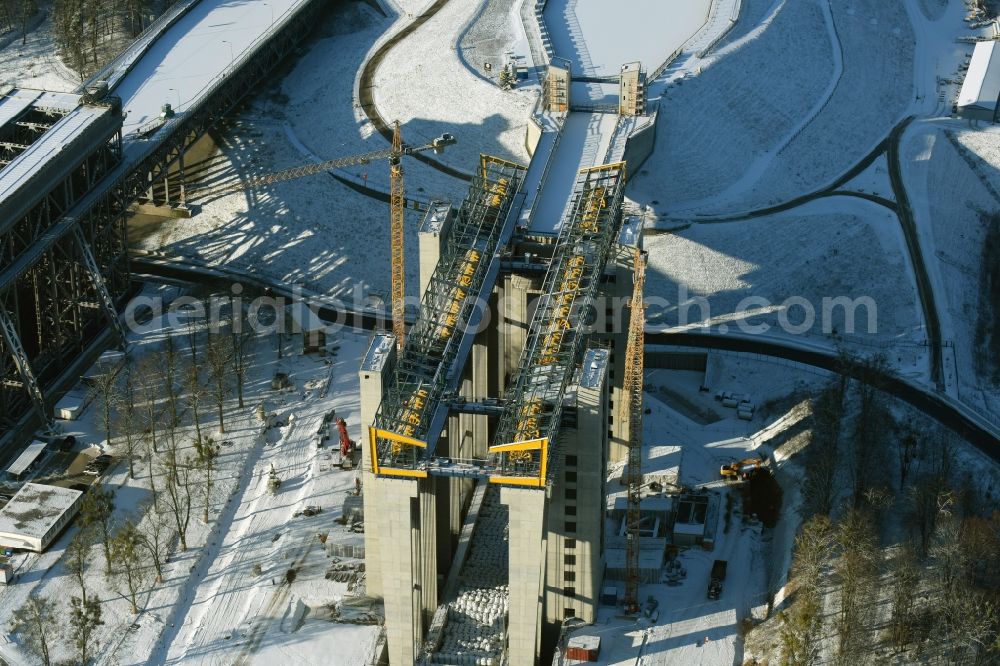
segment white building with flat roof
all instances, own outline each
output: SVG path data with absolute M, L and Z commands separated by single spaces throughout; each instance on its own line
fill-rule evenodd
M 7 474 L 8 480 L 15 481 L 19 481 L 36 468 L 42 457 L 47 446 L 45 442 L 36 440 L 23 450 L 16 460 L 7 469 Z
M 60 534 L 63 529 L 79 510 L 83 495 L 81 491 L 68 488 L 32 483 L 26 483 L 0 511 L 0 546 L 17 549 L 41 552 Z
M 997 46 L 998 41 L 977 42 L 957 101 L 958 114 L 963 117 L 990 121 L 994 121 L 1000 92 L 1000 50 Z

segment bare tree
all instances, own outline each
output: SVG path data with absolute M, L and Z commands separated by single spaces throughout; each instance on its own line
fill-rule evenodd
M 878 594 L 880 550 L 869 518 L 861 511 L 851 510 L 843 517 L 836 531 L 836 538 L 840 554 L 834 567 L 839 583 L 840 608 L 836 621 L 838 640 L 837 658 L 839 663 L 864 663 L 869 655 L 873 629 L 872 618 L 875 600 Z
M 111 576 L 113 558 L 111 550 L 111 536 L 110 523 L 114 508 L 114 492 L 109 489 L 105 489 L 99 481 L 91 486 L 84 495 L 80 509 L 80 522 L 84 530 L 91 530 L 98 536 L 105 555 L 105 576 Z
M 55 603 L 41 595 L 29 595 L 21 612 L 16 615 L 11 625 L 11 631 L 21 636 L 28 651 L 41 660 L 43 666 L 50 666 L 49 642 L 54 638 L 57 628 L 55 616 Z
M 162 566 L 167 552 L 167 547 L 174 534 L 160 510 L 158 503 L 154 501 L 150 506 L 146 519 L 142 522 L 141 543 L 147 553 L 151 559 L 156 573 L 156 583 L 160 584 L 163 580 Z
M 212 484 L 212 474 L 215 464 L 220 452 L 219 445 L 210 438 L 203 439 L 198 439 L 195 443 L 196 454 L 195 459 L 199 467 L 204 474 L 205 501 L 204 506 L 203 522 L 208 523 Z
M 142 410 L 145 418 L 144 429 L 149 438 L 152 453 L 157 453 L 157 444 L 156 433 L 160 425 L 157 405 L 161 395 L 163 385 L 161 369 L 155 356 L 150 355 L 140 361 L 136 369 L 136 373 L 140 389 Z
M 837 475 L 840 468 L 840 458 L 839 443 L 842 425 L 843 403 L 847 385 L 846 377 L 841 376 L 818 396 L 813 405 L 813 420 L 811 438 L 807 453 L 806 476 L 802 490 L 809 513 L 828 515 L 832 511 L 838 488 Z
M 206 362 L 208 366 L 210 382 L 210 394 L 217 409 L 220 433 L 225 433 L 224 412 L 225 400 L 229 393 L 229 378 L 232 350 L 231 344 L 220 331 L 214 331 L 210 329 L 205 351 Z
M 140 440 L 137 425 L 139 418 L 135 402 L 134 385 L 132 372 L 130 370 L 125 373 L 124 382 L 116 415 L 117 428 L 124 444 L 124 452 L 128 462 L 129 472 L 129 478 L 134 480 L 134 462 L 139 452 Z
M 137 596 L 142 583 L 143 561 L 141 555 L 142 537 L 137 527 L 129 517 L 114 536 L 111 543 L 111 551 L 119 568 L 119 576 L 125 584 L 133 615 L 138 613 Z
M 914 639 L 913 631 L 917 593 L 917 587 L 920 581 L 919 570 L 914 553 L 908 548 L 903 547 L 891 561 L 891 596 L 890 600 L 891 612 L 888 630 L 888 635 L 891 645 L 897 650 L 904 650 Z
M 892 417 L 886 406 L 884 397 L 874 384 L 862 381 L 856 383 L 859 402 L 859 412 L 854 425 L 852 441 L 853 445 L 854 463 L 852 474 L 853 506 L 859 509 L 863 504 L 868 490 L 884 481 L 882 472 L 886 469 L 886 443 L 892 427 Z M 884 360 L 877 358 L 869 362 L 867 371 L 875 377 Z
M 175 429 L 179 424 L 178 396 L 176 386 L 176 375 L 179 355 L 172 335 L 168 330 L 165 340 L 164 354 L 162 356 L 163 370 L 168 408 L 170 417 L 169 424 Z
M 231 357 L 233 374 L 236 381 L 236 388 L 239 408 L 244 409 L 244 388 L 246 379 L 251 363 L 253 346 L 252 345 L 255 335 L 245 318 L 241 317 L 235 320 L 231 333 L 232 345 L 232 352 Z
M 111 446 L 112 440 L 113 411 L 119 399 L 119 375 L 123 366 L 117 364 L 109 365 L 99 364 L 99 372 L 91 377 L 92 384 L 91 392 L 100 409 L 100 417 L 107 444 Z
M 188 460 L 180 461 L 175 458 L 166 460 L 167 470 L 164 498 L 164 502 L 170 510 L 174 520 L 182 551 L 187 551 L 187 544 L 186 537 L 191 515 L 192 504 L 190 488 L 191 482 L 191 468 Z
M 207 393 L 205 386 L 201 382 L 197 364 L 192 362 L 188 368 L 186 374 L 186 391 L 185 395 L 187 403 L 192 412 L 192 421 L 195 428 L 196 436 L 196 440 L 201 440 L 202 434 L 200 427 L 200 412 L 201 405 Z
M 906 491 L 908 502 L 908 521 L 917 534 L 919 546 L 919 553 L 922 557 L 927 555 L 940 513 L 941 503 L 946 500 L 950 490 L 950 479 L 954 460 L 953 443 L 949 436 L 938 433 L 938 435 L 926 438 L 921 442 L 922 455 L 913 484 Z
M 190 355 L 191 364 L 196 367 L 198 363 L 198 350 L 199 334 L 202 322 L 198 322 L 193 316 L 188 318 L 185 324 L 185 328 Z
M 817 638 L 822 630 L 822 616 L 820 612 L 821 584 L 823 573 L 829 563 L 831 547 L 833 543 L 833 528 L 830 520 L 825 514 L 818 514 L 805 523 L 795 541 L 795 555 L 791 571 L 795 593 L 790 607 L 779 615 L 781 621 L 779 636 L 783 650 L 783 663 L 797 666 L 812 663 L 818 652 Z
M 80 590 L 80 597 L 85 604 L 87 600 L 87 591 L 85 583 L 86 572 L 92 543 L 92 533 L 86 529 L 81 529 L 71 541 L 65 550 L 66 564 L 67 568 L 76 581 Z
M 150 489 L 154 502 L 156 501 L 158 490 L 156 484 L 157 453 L 155 447 L 155 438 L 151 438 L 143 439 L 148 467 L 148 474 Z

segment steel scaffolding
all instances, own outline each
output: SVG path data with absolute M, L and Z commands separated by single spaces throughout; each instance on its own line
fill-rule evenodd
M 490 453 L 495 482 L 544 486 L 548 474 L 547 463 L 559 429 L 565 393 L 587 338 L 586 329 L 600 281 L 621 225 L 620 210 L 625 178 L 625 163 L 621 162 L 582 170 L 574 190 L 574 204 L 569 219 L 560 232 L 549 268 L 543 282 L 542 292 L 515 375 L 504 399 L 505 406 Z
M 456 367 L 456 363 L 467 337 L 476 334 L 468 330 L 478 307 L 482 308 L 494 286 L 488 277 L 514 197 L 518 192 L 526 167 L 497 158 L 483 156 L 480 173 L 473 179 L 467 196 L 450 231 L 446 245 L 422 298 L 420 315 L 408 334 L 398 359 L 395 375 L 380 406 L 369 435 L 374 470 L 377 474 L 426 477 L 427 449 L 435 446 L 432 423 Z

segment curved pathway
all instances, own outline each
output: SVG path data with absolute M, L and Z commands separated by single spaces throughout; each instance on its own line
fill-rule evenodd
M 933 288 L 920 247 L 916 225 L 902 176 L 899 155 L 901 137 L 915 116 L 909 116 L 898 123 L 884 139 L 855 165 L 831 184 L 823 188 L 776 205 L 739 214 L 689 219 L 674 219 L 675 222 L 686 222 L 705 224 L 743 221 L 772 215 L 796 208 L 818 199 L 836 196 L 853 196 L 863 198 L 886 207 L 897 216 L 902 230 L 913 270 L 931 353 L 931 378 L 937 388 L 943 390 L 944 382 L 942 342 L 940 324 Z M 878 196 L 839 189 L 870 166 L 884 153 L 887 158 L 890 179 L 895 202 Z
M 377 48 L 363 66 L 359 83 L 359 101 L 362 109 L 375 128 L 391 144 L 393 134 L 393 130 L 380 113 L 374 99 L 374 76 L 382 62 L 391 50 L 425 23 L 447 4 L 448 0 L 437 0 L 411 22 Z M 464 181 L 471 181 L 472 177 L 466 173 L 442 163 L 422 153 L 418 153 L 410 156 L 448 175 Z

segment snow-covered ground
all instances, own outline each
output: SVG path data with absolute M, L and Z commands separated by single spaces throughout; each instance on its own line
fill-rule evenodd
M 740 621 L 751 616 L 761 619 L 770 581 L 773 531 L 763 532 L 759 524 L 744 523 L 736 498 L 730 529 L 724 529 L 723 509 L 719 512 L 714 550 L 682 549 L 678 558 L 687 573 L 679 585 L 641 584 L 639 598 L 643 603 L 650 595 L 660 604 L 656 621 L 630 621 L 616 618 L 617 608 L 601 607 L 596 624 L 578 629 L 575 634 L 601 636 L 601 651 L 597 664 L 620 666 L 628 664 L 702 664 L 706 666 L 741 663 Z M 762 407 L 752 422 L 738 420 L 733 409 L 726 408 L 698 388 L 704 384 L 712 389 L 744 392 L 759 405 L 777 404 L 793 395 L 807 395 L 827 381 L 825 376 L 807 373 L 775 363 L 754 360 L 741 355 L 712 354 L 707 373 L 656 369 L 646 371 L 644 406 L 649 410 L 643 417 L 645 449 L 643 467 L 647 479 L 667 465 L 679 466 L 681 483 L 690 487 L 704 486 L 721 495 L 720 506 L 725 506 L 725 494 L 740 495 L 719 481 L 719 466 L 759 453 L 771 454 L 768 441 L 795 423 L 784 407 Z M 706 600 L 706 591 L 713 560 L 728 560 L 726 580 L 719 601 Z M 691 418 L 694 411 L 700 417 L 715 413 L 715 421 L 705 426 Z M 787 501 L 784 509 L 797 524 L 793 505 Z M 673 454 L 660 455 L 668 448 Z M 778 460 L 777 469 L 786 463 Z
M 478 16 L 483 0 L 450 0 L 437 14 L 394 48 L 384 59 L 373 81 L 375 102 L 384 118 L 397 119 L 403 124 L 408 142 L 428 141 L 446 131 L 455 135 L 459 142 L 437 159 L 468 173 L 473 173 L 480 153 L 494 154 L 500 157 L 527 163 L 528 158 L 525 146 L 526 125 L 537 95 L 537 89 L 528 88 L 505 91 L 473 74 L 457 55 L 457 44 L 464 26 L 470 25 Z M 506 8 L 499 4 L 497 11 Z
M 748 18 L 761 24 L 708 56 L 683 63 L 683 68 L 663 99 L 656 152 L 633 183 L 630 197 L 676 216 L 690 216 L 698 213 L 752 210 L 821 188 L 853 165 L 884 138 L 914 104 L 914 30 L 904 4 L 864 0 L 847 5 L 819 0 L 780 2 L 765 10 L 756 5 L 748 10 Z
M 314 290 L 349 300 L 372 291 L 384 295 L 389 289 L 389 212 L 387 204 L 362 195 L 324 174 L 201 202 L 201 211 L 189 220 L 147 221 L 133 237 L 140 247 L 173 255 L 193 256 L 284 282 L 302 282 Z M 420 3 L 399 7 L 400 14 L 386 19 L 363 3 L 347 3 L 333 9 L 314 30 L 315 37 L 282 80 L 261 94 L 220 137 L 221 156 L 213 156 L 213 171 L 222 169 L 226 176 L 259 174 L 304 163 L 383 149 L 387 145 L 352 98 L 359 70 L 376 45 L 398 30 L 423 8 Z M 398 117 L 394 104 L 406 105 L 413 115 L 402 116 L 404 140 L 416 144 L 450 131 L 460 142 L 437 158 L 470 173 L 476 168 L 480 151 L 524 161 L 524 126 L 536 91 L 505 92 L 469 73 L 452 49 L 431 49 L 430 43 L 456 43 L 462 22 L 476 19 L 476 3 L 454 3 L 397 46 L 381 65 L 376 83 L 399 97 L 375 98 L 385 118 Z M 467 185 L 415 160 L 404 161 L 406 195 L 417 199 L 444 198 L 460 204 Z M 344 170 L 342 174 L 387 193 L 389 185 L 388 164 L 374 163 Z M 411 210 L 407 215 L 407 281 L 416 297 L 416 226 L 421 214 Z M 429 63 L 427 53 L 439 53 L 442 60 Z M 398 67 L 418 69 L 402 76 Z M 482 100 L 482 105 L 470 107 L 466 100 Z M 502 118 L 495 127 L 488 120 Z
M 768 334 L 796 338 L 807 344 L 831 346 L 842 344 L 858 354 L 891 347 L 897 350 L 900 372 L 922 374 L 926 369 L 923 348 L 919 346 L 925 337 L 912 274 L 898 222 L 888 209 L 857 198 L 837 197 L 818 200 L 793 211 L 753 220 L 712 224 L 697 224 L 678 232 L 646 235 L 645 245 L 649 253 L 646 293 L 650 306 L 648 316 L 650 330 L 685 325 L 697 327 L 707 318 L 717 330 L 724 324 L 730 332 L 739 332 L 734 313 L 743 310 L 754 313 L 747 323 L 770 325 Z M 823 299 L 871 297 L 877 308 L 877 326 L 869 331 L 865 309 L 858 308 L 854 334 L 846 334 L 843 308 L 836 308 L 826 322 L 829 334 L 836 328 L 841 340 L 824 333 Z M 779 317 L 794 297 L 804 298 L 816 312 L 815 324 L 795 336 L 782 330 Z M 784 313 L 792 324 L 802 323 L 804 307 L 796 304 Z M 685 311 L 678 307 L 686 299 L 707 299 L 707 313 L 694 303 Z M 767 300 L 758 302 L 740 302 L 751 297 Z M 666 299 L 666 305 L 653 300 Z
M 887 157 L 883 154 L 876 158 L 873 163 L 862 172 L 839 188 L 841 190 L 874 195 L 891 201 L 895 201 L 895 195 L 892 189 Z
M 621 65 L 638 60 L 650 74 L 664 63 L 669 55 L 679 48 L 704 25 L 713 0 L 660 0 L 656 2 L 644 2 L 640 0 L 618 0 L 610 11 L 607 3 L 600 0 L 549 0 L 545 6 L 544 16 L 556 55 L 573 61 L 574 74 L 597 76 L 618 75 Z
M 722 49 L 702 63 L 688 65 L 694 69 L 671 73 L 672 81 L 660 101 L 655 151 L 630 182 L 628 196 L 651 206 L 659 213 L 671 213 L 696 201 L 715 196 L 738 181 L 756 158 L 775 147 L 782 136 L 793 130 L 820 99 L 833 73 L 832 47 L 819 0 L 804 0 L 784 3 L 775 17 L 759 32 Z
M 164 568 L 164 582 L 154 585 L 151 563 L 145 567 L 138 602 L 140 613 L 132 616 L 120 579 L 104 580 L 101 546 L 93 546 L 86 577 L 87 589 L 101 598 L 104 624 L 96 630 L 94 645 L 98 664 L 201 663 L 273 663 L 292 658 L 296 663 L 364 665 L 376 639 L 377 628 L 333 623 L 318 612 L 347 595 L 347 585 L 325 578 L 330 563 L 316 533 L 328 533 L 328 543 L 361 543 L 360 537 L 335 523 L 345 496 L 355 488 L 355 474 L 332 466 L 330 448 L 317 449 L 312 440 L 322 415 L 332 409 L 346 419 L 352 436 L 360 439 L 357 368 L 367 344 L 367 336 L 342 331 L 329 366 L 320 357 L 300 355 L 288 341 L 283 360 L 276 357 L 273 336 L 256 339 L 255 361 L 247 380 L 246 408 L 240 410 L 231 396 L 226 402 L 227 433 L 217 435 L 214 411 L 202 404 L 202 431 L 223 443 L 214 473 L 208 525 L 199 520 L 204 504 L 204 487 L 195 482 L 187 552 L 174 545 Z M 77 530 L 73 526 L 45 554 L 21 559 L 17 585 L 0 587 L 0 617 L 14 618 L 29 594 L 41 594 L 59 603 L 61 617 L 71 596 L 80 592 L 60 557 Z M 112 522 L 115 530 L 128 515 L 144 526 L 152 519 L 149 460 L 136 461 L 136 479 L 128 479 L 128 464 L 121 460 L 101 481 L 115 491 L 116 511 Z M 162 355 L 166 326 L 157 318 L 141 336 L 132 335 L 134 359 Z M 102 440 L 96 407 L 92 405 L 80 420 L 62 424 L 84 444 Z M 286 427 L 263 432 L 252 411 L 261 400 L 280 415 L 297 417 Z M 177 432 L 180 457 L 190 453 L 193 433 L 187 409 Z M 15 643 L 0 641 L 0 656 L 11 664 L 31 663 Z M 270 379 L 278 369 L 291 375 L 294 390 L 280 394 L 270 390 Z M 265 478 L 272 464 L 283 484 L 274 497 L 265 490 Z M 53 658 L 69 658 L 67 633 L 60 627 Z M 306 505 L 321 505 L 323 513 L 310 518 L 292 516 Z M 152 479 L 162 496 L 165 482 L 163 469 L 155 466 Z M 183 357 L 187 356 L 183 329 L 174 331 Z M 291 585 L 283 584 L 287 569 L 296 568 L 297 576 Z M 120 445 L 104 450 L 121 456 Z M 253 576 L 253 565 L 261 566 L 261 575 Z M 167 435 L 160 431 L 161 448 Z
M 980 341 L 977 335 L 978 318 L 986 307 L 996 307 L 980 289 L 985 225 L 980 214 L 995 210 L 1000 200 L 1000 152 L 997 148 L 1000 135 L 994 128 L 973 130 L 963 121 L 916 123 L 907 131 L 901 150 L 904 176 L 918 228 L 921 246 L 936 295 L 943 340 L 953 345 L 960 400 L 991 416 L 995 422 L 1000 416 L 1000 387 L 992 385 L 982 365 L 984 358 L 978 351 Z
M 80 82 L 79 77 L 59 60 L 51 19 L 47 17 L 29 31 L 23 44 L 21 38 L 13 38 L 0 49 L 0 77 L 4 85 L 64 92 L 71 92 Z
M 355 286 L 387 294 L 389 287 L 389 205 L 356 192 L 327 175 L 320 175 L 228 195 L 201 202 L 201 210 L 189 220 L 158 220 L 133 233 L 133 239 L 141 248 L 194 257 L 248 271 L 268 279 L 292 283 L 303 282 L 312 289 L 346 299 L 353 298 Z M 349 104 L 356 74 L 367 52 L 389 24 L 363 3 L 348 3 L 332 11 L 316 29 L 317 37 L 281 81 L 262 93 L 219 137 L 220 154 L 211 156 L 211 163 L 230 177 L 264 173 L 313 161 L 313 154 L 324 159 L 381 149 L 386 145 L 356 105 Z M 407 194 L 418 198 L 441 197 L 461 200 L 463 184 L 411 159 L 404 163 Z M 346 170 L 348 174 L 388 191 L 388 164 L 375 163 Z M 411 210 L 407 216 L 407 283 L 416 287 L 416 227 L 420 214 Z

